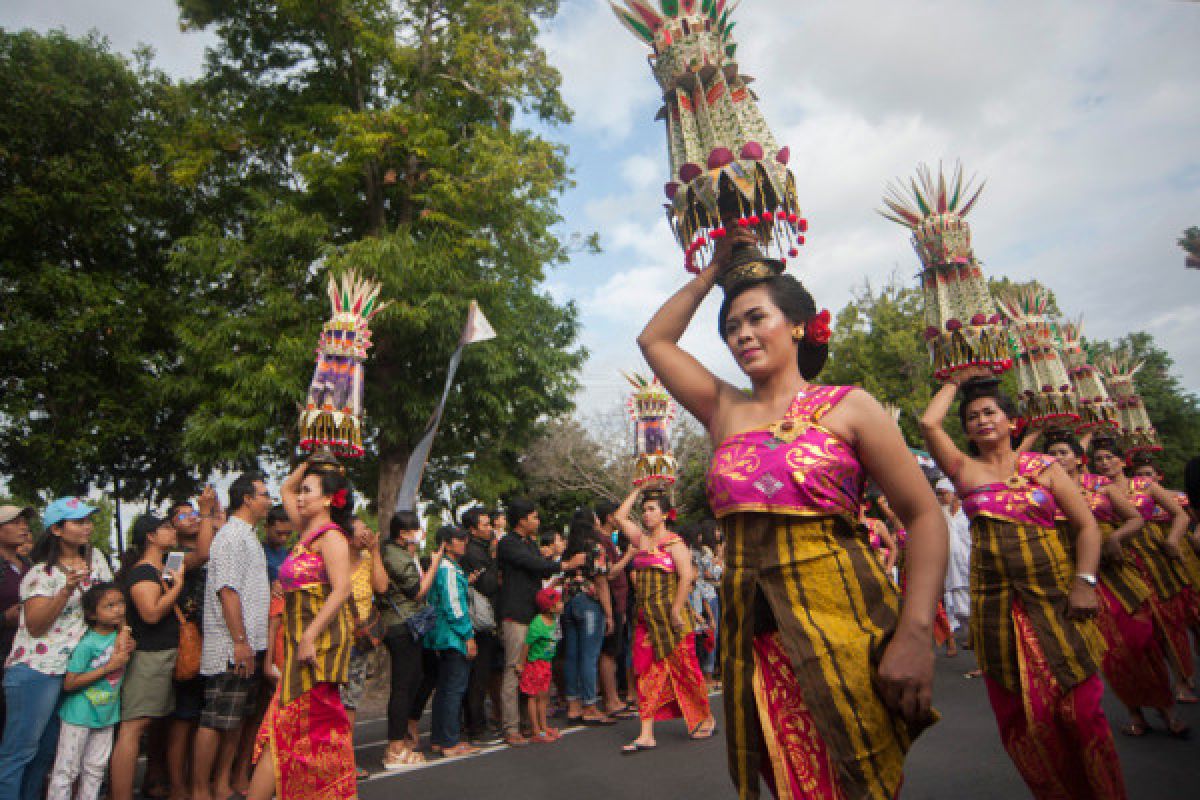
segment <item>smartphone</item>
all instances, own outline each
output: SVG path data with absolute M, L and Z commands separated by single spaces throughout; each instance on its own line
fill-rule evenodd
M 185 552 L 178 551 L 168 553 L 165 564 L 165 571 L 171 572 L 177 575 L 182 569 L 185 556 Z

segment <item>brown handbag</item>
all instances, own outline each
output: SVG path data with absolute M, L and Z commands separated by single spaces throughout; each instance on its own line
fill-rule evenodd
M 175 605 L 174 610 L 179 622 L 179 642 L 174 670 L 174 678 L 179 681 L 188 681 L 199 675 L 202 649 L 202 639 L 199 627 L 195 622 L 187 619 L 179 608 Z

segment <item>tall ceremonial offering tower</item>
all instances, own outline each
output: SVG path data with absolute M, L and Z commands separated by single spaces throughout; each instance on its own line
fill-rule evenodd
M 306 403 L 299 420 L 301 449 L 346 457 L 359 457 L 363 455 L 361 426 L 364 413 L 364 362 L 371 344 L 370 320 L 388 304 L 377 302 L 381 285 L 348 271 L 342 275 L 341 282 L 331 275 L 327 283 L 332 315 L 323 327 L 316 351 L 316 365 L 308 392 Z
M 797 201 L 794 177 L 788 167 L 790 148 L 778 146 L 757 105 L 757 97 L 747 86 L 753 79 L 740 73 L 735 57 L 737 46 L 731 38 L 733 6 L 722 0 L 660 0 L 657 10 L 641 0 L 623 0 L 623 5 L 609 3 L 622 23 L 652 50 L 647 60 L 662 91 L 664 104 L 656 118 L 665 121 L 670 162 L 670 180 L 665 185 L 667 218 L 685 255 L 685 268 L 698 273 L 697 257 L 708 261 L 714 243 L 726 235 L 730 225 L 754 228 L 761 243 L 773 249 L 780 262 L 797 255 L 808 226 Z
M 964 178 L 961 165 L 957 165 L 948 179 L 939 166 L 936 178 L 928 165 L 919 165 L 916 177 L 905 184 L 890 184 L 883 200 L 887 208 L 880 215 L 912 230 L 913 246 L 923 266 L 920 279 L 924 300 L 926 330 L 924 335 L 929 347 L 934 377 L 942 381 L 955 371 L 971 366 L 987 366 L 998 375 L 1012 366 L 1006 336 L 979 262 L 973 254 L 970 228 L 965 218 L 974 206 L 984 187 Z
M 676 482 L 677 464 L 670 445 L 670 429 L 676 414 L 675 402 L 656 377 L 649 381 L 637 373 L 625 376 L 634 388 L 628 402 L 628 410 L 635 425 L 634 486 L 649 491 L 666 491 Z
M 1093 364 L 1083 342 L 1084 328 L 1082 318 L 1072 321 L 1066 321 L 1057 325 L 1061 343 L 1061 352 L 1078 404 L 1077 408 L 1080 418 L 1076 428 L 1078 433 L 1111 429 L 1115 430 L 1118 426 L 1116 407 L 1109 395 L 1099 372 Z
M 1134 375 L 1143 366 L 1143 362 L 1135 362 L 1127 353 L 1119 352 L 1101 360 L 1101 367 L 1108 390 L 1116 405 L 1122 446 L 1128 454 L 1139 451 L 1161 451 L 1156 431 L 1135 388 Z
M 1073 428 L 1079 419 L 1075 394 L 1065 363 L 1059 351 L 1059 338 L 1057 327 L 1048 315 L 1050 300 L 1048 292 L 1042 287 L 1034 285 L 1017 290 L 999 298 L 999 305 L 1010 321 L 1011 341 L 1020 395 L 1019 402 L 1021 413 L 1027 424 L 1036 428 Z

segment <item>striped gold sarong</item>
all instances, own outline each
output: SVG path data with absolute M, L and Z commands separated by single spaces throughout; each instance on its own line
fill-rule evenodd
M 343 605 L 315 642 L 316 662 L 312 665 L 303 664 L 296 657 L 300 639 L 328 598 L 330 588 L 328 584 L 315 583 L 285 594 L 285 609 L 283 617 L 283 659 L 280 703 L 285 706 L 320 683 L 345 683 L 349 676 L 349 666 L 353 640 L 353 618 L 348 602 Z
M 778 797 L 894 798 L 900 786 L 905 755 L 914 737 L 927 725 L 909 726 L 886 707 L 873 686 L 880 657 L 897 623 L 901 599 L 862 535 L 840 517 L 808 517 L 741 511 L 721 520 L 727 544 L 722 607 L 722 637 L 724 700 L 728 728 L 727 743 L 730 771 L 740 799 L 759 798 L 760 769 L 787 759 L 806 762 L 812 753 L 825 753 L 837 784 L 834 795 L 820 792 L 815 784 L 798 794 L 777 777 L 771 781 Z M 788 706 L 800 708 L 813 725 L 797 725 L 771 718 L 772 704 L 756 701 L 756 688 L 793 684 L 802 696 Z M 794 678 L 778 674 L 778 665 L 756 662 L 757 651 L 783 650 Z M 764 738 L 764 728 L 775 734 L 807 728 L 803 733 L 820 741 L 781 743 L 779 734 Z M 816 764 L 794 763 L 792 773 L 810 775 Z
M 1143 575 L 1160 600 L 1169 600 L 1182 591 L 1187 584 L 1187 580 L 1180 566 L 1163 550 L 1164 534 L 1158 522 L 1147 521 L 1142 529 L 1126 540 L 1125 546 L 1135 555 L 1143 569 Z
M 1068 591 L 1075 572 L 1064 540 L 1058 530 L 977 515 L 971 522 L 972 542 L 970 577 L 972 639 L 980 669 L 1009 692 L 1020 694 L 1023 688 L 1013 616 L 1014 602 L 1019 601 L 1039 644 L 1048 669 L 1061 688 L 1067 691 L 1098 671 L 1104 642 L 1092 621 L 1067 619 Z
M 695 630 L 690 606 L 685 607 L 683 615 L 684 627 L 676 629 L 671 623 L 670 612 L 679 584 L 678 573 L 650 567 L 635 570 L 633 573 L 638 616 L 637 621 L 644 623 L 647 629 L 649 642 L 653 649 L 655 660 L 661 661 L 668 658 L 688 634 Z
M 1129 558 L 1112 559 L 1102 555 L 1098 577 L 1100 581 L 1120 603 L 1125 612 L 1131 614 L 1137 612 L 1150 597 L 1151 589 L 1142 578 L 1136 567 Z M 1109 523 L 1100 523 L 1102 534 L 1105 540 L 1112 536 L 1115 526 Z

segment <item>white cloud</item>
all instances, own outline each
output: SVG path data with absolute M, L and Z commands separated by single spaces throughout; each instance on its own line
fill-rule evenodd
M 171 0 L 45 0 L 5 0 L 0 15 L 0 25 L 9 30 L 28 28 L 41 32 L 59 28 L 74 36 L 82 36 L 94 29 L 108 38 L 116 51 L 128 54 L 143 43 L 152 46 L 156 53 L 155 66 L 176 77 L 195 78 L 201 74 L 204 49 L 215 42 L 215 37 L 209 32 L 184 32 L 180 30 L 178 6 Z
M 737 10 L 740 67 L 754 77 L 764 113 L 780 142 L 790 144 L 801 201 L 812 226 L 807 245 L 793 267 L 822 304 L 836 310 L 862 280 L 914 274 L 918 266 L 905 230 L 874 214 L 887 181 L 910 175 L 918 162 L 960 159 L 989 182 L 972 219 L 977 251 L 990 273 L 1046 282 L 1069 313 L 1085 313 L 1091 334 L 1110 339 L 1145 327 L 1170 351 L 1187 386 L 1200 390 L 1200 337 L 1196 337 L 1198 273 L 1184 270 L 1175 240 L 1186 226 L 1199 224 L 1195 202 L 1200 186 L 1200 106 L 1194 102 L 1200 52 L 1194 45 L 1200 14 L 1197 4 L 1100 2 L 1085 4 L 984 3 L 947 0 L 900 4 L 884 1 L 795 4 L 794 0 L 747 0 Z M 659 218 L 667 163 L 660 122 L 631 117 L 650 108 L 636 87 L 612 86 L 618 79 L 638 81 L 653 96 L 657 89 L 638 52 L 635 71 L 614 62 L 621 56 L 600 25 L 632 41 L 601 2 L 567 7 L 563 28 L 574 32 L 572 58 L 559 64 L 568 88 L 601 79 L 610 86 L 610 102 L 575 104 L 580 141 L 623 135 L 628 121 L 633 127 L 619 171 L 625 183 L 605 196 L 587 195 L 586 222 L 600 231 L 608 253 L 597 261 L 613 273 L 600 288 L 591 284 L 580 294 L 586 322 L 605 326 L 623 317 L 629 339 L 667 294 L 686 280 L 678 249 Z M 725 369 L 730 364 L 702 312 L 692 330 L 705 332 L 695 344 Z M 630 349 L 609 334 L 593 347 L 596 360 L 629 356 Z M 604 146 L 575 145 L 577 159 L 608 159 Z M 657 170 L 646 178 L 646 152 Z

